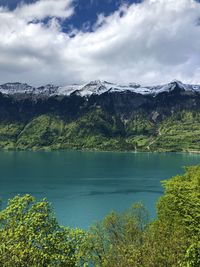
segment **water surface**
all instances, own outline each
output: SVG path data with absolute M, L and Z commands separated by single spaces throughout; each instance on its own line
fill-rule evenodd
M 142 201 L 147 207 L 152 217 L 155 216 L 155 204 L 157 200 L 163 193 L 160 181 L 183 172 L 183 166 L 194 165 L 200 163 L 200 155 L 196 154 L 162 153 L 107 153 L 64 151 L 54 152 L 0 152 L 0 197 L 5 205 L 7 199 L 19 194 L 24 194 L 28 193 L 34 196 L 38 199 L 45 197 L 53 204 L 56 216 L 61 224 L 76 227 L 87 227 L 96 221 L 102 219 L 110 210 L 122 211 L 129 207 L 133 202 Z

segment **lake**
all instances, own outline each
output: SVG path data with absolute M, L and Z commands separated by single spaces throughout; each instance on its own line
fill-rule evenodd
M 183 173 L 183 166 L 194 165 L 200 163 L 200 154 L 168 153 L 141 153 L 87 152 L 63 151 L 56 151 L 52 152 L 0 152 L 0 197 L 3 201 L 3 206 L 5 206 L 7 199 L 19 194 L 24 194 L 28 193 L 36 197 L 38 200 L 45 197 L 52 203 L 56 216 L 60 224 L 76 227 L 86 228 L 96 221 L 101 219 L 112 210 L 119 211 L 123 211 L 132 205 L 133 202 L 143 202 L 149 210 L 151 217 L 155 217 L 155 204 L 158 199 L 163 193 L 160 181 L 169 178 L 174 175 Z

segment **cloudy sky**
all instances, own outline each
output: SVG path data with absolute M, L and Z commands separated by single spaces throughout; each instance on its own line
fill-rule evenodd
M 194 0 L 36 0 L 24 0 L 23 2 L 15 0 L 0 0 L 0 83 L 17 81 L 26 82 L 32 85 L 39 85 L 50 83 L 61 85 L 65 84 L 82 83 L 98 79 L 122 83 L 137 82 L 145 85 L 164 83 L 176 79 L 189 83 L 200 83 L 200 1 Z

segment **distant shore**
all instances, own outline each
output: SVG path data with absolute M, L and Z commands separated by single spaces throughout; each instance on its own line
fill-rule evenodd
M 181 150 L 183 151 L 177 150 L 178 151 L 172 150 L 159 150 L 155 151 L 147 150 L 107 150 L 95 149 L 90 149 L 84 148 L 86 149 L 66 148 L 56 148 L 44 147 L 40 147 L 42 148 L 37 148 L 21 149 L 17 149 L 19 148 L 13 149 L 1 148 L 0 151 L 5 152 L 3 151 L 12 152 L 59 152 L 64 151 L 62 152 L 68 151 L 81 152 L 85 152 L 108 153 L 175 153 L 182 154 L 180 153 L 189 154 L 200 154 L 200 150 Z

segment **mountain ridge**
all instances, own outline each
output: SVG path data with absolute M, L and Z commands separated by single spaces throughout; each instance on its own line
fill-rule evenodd
M 81 85 L 76 84 L 72 85 L 60 86 L 49 84 L 43 86 L 37 87 L 31 86 L 25 83 L 21 83 L 17 82 L 10 83 L 10 82 L 0 85 L 0 92 L 4 94 L 12 95 L 17 94 L 28 94 L 39 95 L 54 96 L 58 95 L 65 96 L 69 96 L 72 94 L 77 94 L 83 97 L 89 97 L 92 95 L 100 95 L 107 92 L 122 92 L 129 91 L 137 94 L 148 95 L 157 95 L 164 92 L 168 92 L 172 91 L 176 87 L 185 91 L 188 91 L 200 93 L 200 85 L 185 84 L 177 80 L 171 82 L 163 85 L 151 86 L 142 86 L 136 83 L 130 83 L 127 85 L 122 85 L 99 80 L 95 80 Z

